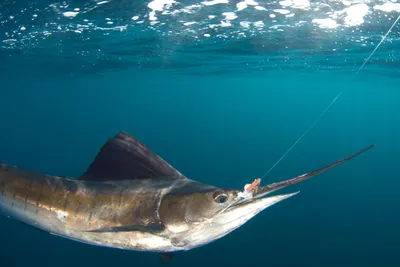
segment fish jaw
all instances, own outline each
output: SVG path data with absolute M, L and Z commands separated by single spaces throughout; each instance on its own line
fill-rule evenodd
M 250 201 L 235 205 L 224 212 L 215 216 L 213 223 L 217 225 L 231 225 L 232 223 L 234 229 L 239 227 L 255 216 L 262 211 L 271 206 L 279 202 L 289 198 L 299 193 L 300 191 L 288 194 L 283 194 L 269 197 L 254 199 Z
M 181 250 L 189 250 L 194 248 L 203 246 L 219 239 L 225 236 L 243 225 L 262 211 L 271 206 L 281 201 L 289 198 L 300 192 L 296 192 L 290 194 L 278 195 L 254 200 L 247 202 L 238 204 L 216 215 L 211 219 L 204 223 L 201 223 L 197 225 L 193 225 L 191 231 L 185 232 L 184 235 L 178 235 L 172 239 L 179 240 L 179 243 L 174 243 L 174 245 L 181 248 Z

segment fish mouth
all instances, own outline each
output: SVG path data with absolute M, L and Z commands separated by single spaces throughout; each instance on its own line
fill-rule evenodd
M 252 190 L 250 191 L 246 190 L 246 186 L 244 190 L 241 192 L 237 189 L 238 194 L 235 200 L 229 206 L 225 208 L 223 212 L 245 206 L 248 206 L 255 203 L 256 208 L 260 204 L 266 205 L 264 209 L 282 200 L 286 199 L 299 193 L 299 191 L 297 192 L 286 194 L 267 197 L 266 196 L 271 193 L 278 190 L 290 185 L 301 181 L 307 179 L 306 174 L 304 174 L 291 179 L 276 183 L 274 183 L 264 186 L 260 186 L 261 179 L 259 178 L 254 181 L 252 185 L 247 185 Z
M 229 228 L 227 225 L 228 224 L 234 225 L 233 229 L 243 224 L 267 208 L 281 201 L 289 198 L 299 193 L 300 191 L 288 194 L 284 194 L 266 197 L 261 197 L 249 199 L 240 200 L 235 202 L 231 205 L 225 209 L 221 211 L 214 217 L 213 222 L 218 225 L 224 225 Z
M 227 211 L 235 209 L 244 207 L 249 208 L 247 207 L 253 206 L 257 209 L 261 208 L 264 209 L 276 203 L 289 198 L 293 196 L 298 194 L 300 191 L 298 191 L 293 193 L 276 195 L 268 197 L 265 197 L 265 193 L 259 196 L 255 196 L 251 199 L 246 200 L 242 200 L 235 203 L 225 210 Z
M 234 202 L 221 212 L 229 211 L 240 208 L 246 207 L 253 206 L 257 209 L 261 208 L 264 209 L 276 203 L 291 197 L 299 193 L 299 191 L 293 193 L 276 195 L 267 197 L 268 194 L 276 190 L 271 190 L 271 187 L 267 186 L 257 188 L 257 191 L 253 192 L 251 196 L 247 198 L 242 198 L 238 197 Z

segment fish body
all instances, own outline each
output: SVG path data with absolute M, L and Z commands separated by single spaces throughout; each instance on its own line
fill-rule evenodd
M 66 238 L 89 244 L 130 250 L 158 252 L 170 259 L 173 252 L 193 249 L 215 241 L 238 228 L 266 208 L 295 194 L 290 194 L 264 197 L 274 191 L 309 178 L 350 159 L 371 148 L 371 145 L 357 153 L 318 170 L 285 181 L 264 186 L 259 186 L 260 180 L 247 187 L 252 197 L 243 197 L 241 190 L 220 188 L 189 179 L 182 174 L 136 139 L 124 132 L 122 132 L 107 141 L 86 172 L 79 178 L 53 176 L 30 171 L 0 162 L 0 211 L 5 215 L 47 232 Z
M 188 179 L 177 179 L 173 177 L 160 178 L 150 182 L 146 179 L 127 180 L 104 182 L 83 181 L 75 179 L 38 174 L 3 164 L 0 167 L 0 209 L 8 216 L 19 220 L 27 224 L 56 235 L 90 244 L 131 250 L 163 252 L 182 250 L 182 248 L 174 245 L 168 237 L 160 221 L 160 209 L 161 203 L 166 194 L 182 188 L 190 187 L 208 189 L 214 188 Z

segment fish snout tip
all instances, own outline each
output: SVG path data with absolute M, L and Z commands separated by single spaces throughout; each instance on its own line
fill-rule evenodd
M 289 198 L 296 195 L 300 193 L 300 191 L 297 191 L 286 195 L 287 197 L 288 198 Z

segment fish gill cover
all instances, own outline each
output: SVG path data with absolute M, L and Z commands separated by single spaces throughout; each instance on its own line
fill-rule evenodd
M 361 63 L 356 55 L 365 54 L 364 59 L 374 49 L 399 15 L 400 5 L 396 0 L 351 0 L 347 1 L 329 0 L 314 1 L 300 0 L 269 1 L 263 0 L 210 0 L 200 1 L 186 0 L 182 1 L 168 0 L 138 1 L 125 0 L 83 1 L 78 0 L 54 2 L 50 1 L 20 1 L 6 0 L 0 2 L 0 56 L 5 63 L 2 68 L 28 57 L 32 63 L 55 73 L 94 73 L 131 68 L 155 68 L 187 74 L 219 74 L 288 69 L 301 69 L 311 71 L 354 71 Z M 384 47 L 378 50 L 368 70 L 384 72 L 388 75 L 399 72 L 399 55 L 394 52 L 399 48 L 400 32 L 394 31 L 387 37 Z

